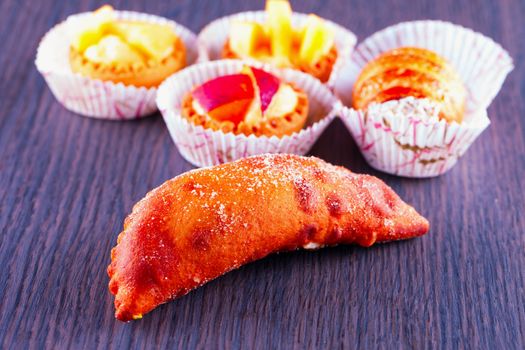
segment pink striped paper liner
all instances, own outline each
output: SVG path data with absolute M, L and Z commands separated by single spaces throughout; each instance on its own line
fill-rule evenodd
M 474 141 L 490 123 L 486 109 L 499 91 L 507 75 L 513 68 L 512 59 L 505 50 L 491 39 L 464 27 L 441 21 L 416 21 L 400 23 L 377 32 L 358 45 L 351 60 L 344 65 L 333 86 L 333 90 L 345 105 L 339 113 L 359 146 L 362 153 L 371 166 L 388 173 L 409 177 L 430 177 L 442 174 L 451 168 Z M 454 67 L 464 82 L 468 92 L 465 117 L 462 123 L 448 123 L 432 118 L 423 120 L 400 115 L 395 118 L 391 115 L 379 115 L 350 109 L 353 85 L 365 65 L 383 52 L 402 46 L 415 46 L 429 49 L 446 58 Z
M 41 41 L 37 50 L 35 65 L 46 81 L 56 99 L 67 109 L 84 116 L 104 119 L 119 120 L 125 120 L 139 118 L 152 114 L 157 110 L 155 101 L 157 88 L 138 87 L 94 79 L 72 72 L 69 62 L 69 51 L 72 38 L 79 22 L 92 15 L 92 11 L 71 16 L 48 31 Z M 197 60 L 198 52 L 196 35 L 186 28 L 173 21 L 157 16 L 135 12 L 121 11 L 116 11 L 117 19 L 143 21 L 170 25 L 178 36 L 183 42 L 187 51 L 187 65 L 191 65 Z
M 266 11 L 250 11 L 248 12 L 243 12 L 220 18 L 211 22 L 201 30 L 198 36 L 199 46 L 199 62 L 222 59 L 222 50 L 229 36 L 230 26 L 233 21 L 245 21 L 263 23 L 266 21 Z M 349 30 L 329 20 L 323 19 L 328 26 L 335 32 L 335 44 L 338 52 L 338 56 L 333 68 L 329 79 L 327 83 L 329 85 L 334 82 L 343 64 L 351 59 L 352 53 L 357 40 L 356 36 Z M 308 14 L 292 12 L 292 27 L 298 28 L 305 24 Z M 255 60 L 247 60 L 253 62 L 258 62 Z
M 290 153 L 303 155 L 307 153 L 325 129 L 335 117 L 336 110 L 340 109 L 339 103 L 329 89 L 318 80 L 304 73 L 289 69 L 281 70 L 259 63 L 254 63 L 250 65 L 264 69 L 278 76 L 285 81 L 294 83 L 308 95 L 310 108 L 306 128 L 297 133 L 279 138 L 275 136 L 269 137 L 252 135 L 248 136 L 211 130 L 195 125 L 181 116 L 181 103 L 185 94 L 189 92 L 196 86 L 216 77 L 240 72 L 245 62 L 238 60 L 219 60 L 219 61 L 199 63 L 175 74 L 163 82 L 159 88 L 157 99 L 157 105 L 162 114 L 171 136 L 181 155 L 192 164 L 199 167 L 216 165 L 253 155 L 268 153 Z

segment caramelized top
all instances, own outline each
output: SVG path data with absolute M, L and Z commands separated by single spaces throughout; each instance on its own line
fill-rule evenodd
M 462 81 L 454 69 L 445 59 L 434 52 L 426 49 L 413 47 L 402 47 L 385 52 L 366 65 L 355 83 L 353 93 L 353 106 L 357 109 L 366 109 L 371 103 L 381 103 L 392 100 L 397 100 L 407 97 L 426 98 L 438 104 L 440 108 L 439 118 L 449 121 L 461 122 L 463 118 L 466 95 L 466 91 Z

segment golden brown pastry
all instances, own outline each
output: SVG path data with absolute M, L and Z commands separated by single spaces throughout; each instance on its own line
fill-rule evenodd
M 429 229 L 428 221 L 400 199 L 388 186 L 375 177 L 355 174 L 344 168 L 331 165 L 319 159 L 281 154 L 256 156 L 217 166 L 188 172 L 168 181 L 145 196 L 135 207 L 124 223 L 124 230 L 119 236 L 117 245 L 111 252 L 111 263 L 107 270 L 110 277 L 109 289 L 115 296 L 116 318 L 123 321 L 137 319 L 157 306 L 187 293 L 191 290 L 229 271 L 273 253 L 301 248 L 312 249 L 339 244 L 358 244 L 367 247 L 375 243 L 411 238 L 425 234 Z
M 338 55 L 335 43 L 335 35 L 332 29 L 318 16 L 310 14 L 302 28 L 293 28 L 291 19 L 292 15 L 291 6 L 287 0 L 268 0 L 266 4 L 267 23 L 247 22 L 240 22 L 236 21 L 231 24 L 230 34 L 223 47 L 222 58 L 253 59 L 274 65 L 281 68 L 293 68 L 298 69 L 315 77 L 324 82 L 328 81 Z
M 455 121 L 459 123 L 463 119 L 466 97 L 466 91 L 463 83 L 453 67 L 443 58 L 437 54 L 427 49 L 412 47 L 402 47 L 385 52 L 366 65 L 355 83 L 353 93 L 353 107 L 357 109 L 365 109 L 372 103 L 380 103 L 392 100 L 397 100 L 405 97 L 426 98 L 437 103 L 440 107 L 440 118 L 450 122 Z
M 75 37 L 70 47 L 69 60 L 72 71 L 91 78 L 141 87 L 156 87 L 168 76 L 183 68 L 186 63 L 186 51 L 183 43 L 170 26 L 166 25 L 146 22 L 118 20 L 111 6 L 105 6 L 93 13 L 92 17 L 79 27 Z
M 177 39 L 174 44 L 172 53 L 168 56 L 159 61 L 140 60 L 129 64 L 96 62 L 90 60 L 73 48 L 70 51 L 70 64 L 73 72 L 79 73 L 84 76 L 105 81 L 111 81 L 115 83 L 122 83 L 125 85 L 132 85 L 140 87 L 156 87 L 170 75 L 185 67 L 185 49 L 181 40 Z
M 275 136 L 280 137 L 300 131 L 305 125 L 309 109 L 308 98 L 305 92 L 293 84 L 283 81 L 276 76 L 261 69 L 245 66 L 239 74 L 226 75 L 212 79 L 195 88 L 184 96 L 182 103 L 182 116 L 194 124 L 215 130 L 237 134 L 261 136 Z

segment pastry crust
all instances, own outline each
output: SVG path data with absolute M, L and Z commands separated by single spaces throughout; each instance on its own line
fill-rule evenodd
M 366 65 L 355 83 L 353 93 L 353 107 L 357 109 L 365 109 L 372 103 L 381 103 L 391 100 L 395 100 L 410 96 L 417 98 L 427 98 L 441 105 L 440 118 L 450 121 L 462 122 L 466 98 L 466 91 L 463 83 L 453 68 L 444 58 L 429 50 L 412 47 L 402 47 L 384 53 Z
M 324 83 L 328 81 L 334 65 L 338 55 L 335 44 L 326 55 L 322 56 L 320 60 L 314 64 L 298 64 L 295 68 L 301 71 L 311 75 L 315 77 Z M 242 57 L 238 56 L 231 48 L 229 39 L 227 40 L 223 48 L 222 57 L 232 59 L 241 59 Z
M 300 89 L 292 84 L 287 83 L 292 87 L 297 96 L 297 104 L 293 112 L 280 116 L 267 115 L 258 124 L 248 124 L 242 121 L 237 125 L 230 121 L 219 121 L 214 119 L 207 115 L 202 114 L 196 111 L 193 105 L 194 100 L 191 92 L 187 93 L 182 102 L 182 116 L 194 124 L 215 130 L 220 130 L 226 133 L 231 132 L 235 134 L 253 135 L 260 136 L 275 136 L 280 137 L 300 131 L 304 127 L 308 114 L 309 107 L 307 95 Z
M 126 85 L 133 85 L 139 87 L 156 87 L 169 76 L 174 73 L 185 67 L 186 63 L 186 49 L 181 39 L 177 38 L 171 55 L 165 58 L 160 62 L 153 60 L 146 62 L 138 62 L 131 64 L 106 64 L 93 62 L 84 57 L 84 55 L 71 46 L 70 51 L 70 64 L 72 71 L 87 77 L 104 81 L 109 81 Z
M 124 229 L 111 253 L 111 263 L 108 269 L 110 280 L 109 289 L 115 296 L 116 319 L 127 321 L 139 318 L 157 306 L 187 293 L 191 290 L 231 270 L 275 252 L 355 243 L 365 247 L 380 242 L 411 238 L 425 234 L 429 229 L 428 221 L 400 199 L 388 186 L 375 177 L 355 174 L 344 168 L 331 165 L 319 159 L 282 154 L 256 156 L 218 166 L 191 171 L 170 180 L 152 191 L 136 204 L 124 223 Z

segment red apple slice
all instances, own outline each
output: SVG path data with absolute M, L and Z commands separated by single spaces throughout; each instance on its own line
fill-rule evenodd
M 261 104 L 261 109 L 263 113 L 264 113 L 270 104 L 274 96 L 277 92 L 279 88 L 281 82 L 279 78 L 263 70 L 252 67 L 250 67 L 252 71 L 259 89 L 259 93 Z
M 264 113 L 270 104 L 274 96 L 278 90 L 281 83 L 280 79 L 274 75 L 265 71 L 264 70 L 248 66 L 245 66 L 242 72 L 247 74 L 251 76 L 256 87 L 258 91 L 260 99 L 260 107 L 262 112 Z
M 196 88 L 193 92 L 193 97 L 208 114 L 211 117 L 220 121 L 231 121 L 237 124 L 242 121 L 255 96 L 255 92 L 251 78 L 245 74 L 235 74 L 231 75 L 227 75 L 213 79 Z

